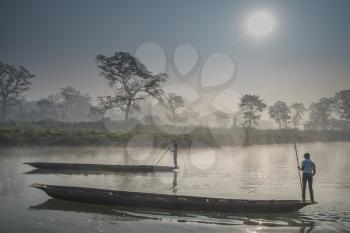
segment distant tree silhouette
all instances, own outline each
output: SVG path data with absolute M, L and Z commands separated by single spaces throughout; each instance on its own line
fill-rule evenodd
M 97 122 L 98 121 L 102 121 L 103 119 L 104 113 L 105 115 L 105 110 L 95 106 L 91 106 L 89 109 L 89 112 L 87 116 L 89 121 Z
M 350 89 L 348 90 L 343 90 L 337 93 L 336 94 L 334 98 L 334 104 L 337 111 L 340 117 L 340 118 L 345 120 L 350 121 Z
M 32 83 L 29 80 L 36 76 L 31 74 L 28 70 L 21 66 L 17 68 L 15 66 L 7 64 L 0 62 L 0 94 L 1 116 L 2 121 L 6 120 L 7 113 L 10 107 L 18 105 L 20 101 L 24 98 L 23 93 L 28 90 L 29 90 Z
M 245 128 L 246 136 L 244 144 L 249 146 L 250 142 L 250 132 L 253 125 L 258 125 L 258 121 L 260 120 L 261 116 L 261 114 L 267 106 L 259 96 L 246 94 L 241 97 L 240 101 L 239 106 L 243 114 L 243 121 L 242 126 Z
M 58 116 L 59 117 L 56 111 L 58 107 L 58 105 L 57 107 L 58 101 L 56 102 L 57 99 L 52 97 L 50 98 L 43 98 L 36 102 L 37 105 L 39 109 L 39 118 L 46 119 L 51 119 L 58 120 Z
M 310 114 L 310 120 L 307 124 L 307 128 L 314 129 L 312 130 L 327 129 L 331 129 L 331 124 L 332 120 L 331 118 L 334 111 L 334 98 L 328 98 L 324 97 L 320 99 L 318 100 L 320 101 L 311 103 L 309 108 Z
M 61 117 L 63 121 L 78 121 L 82 119 L 85 119 L 91 106 L 91 97 L 87 94 L 82 94 L 79 90 L 69 86 L 63 88 L 61 88 L 59 93 L 57 95 L 63 107 L 63 111 L 61 113 Z
M 290 114 L 290 111 L 288 106 L 285 102 L 281 101 L 277 101 L 276 103 L 268 108 L 268 111 L 270 118 L 274 119 L 278 126 L 280 130 L 282 126 L 283 123 L 286 129 L 288 126 L 288 120 L 291 118 L 289 114 Z
M 99 55 L 96 57 L 96 61 L 101 71 L 100 75 L 106 79 L 115 93 L 113 96 L 103 96 L 100 98 L 100 102 L 105 104 L 108 108 L 120 108 L 124 113 L 124 119 L 128 120 L 132 111 L 140 109 L 139 102 L 145 100 L 146 96 L 152 96 L 158 98 L 163 94 L 163 90 L 161 89 L 160 84 L 168 79 L 167 74 L 163 73 L 153 75 L 139 60 L 128 53 L 122 52 L 116 52 L 115 54 L 109 57 L 103 55 Z
M 229 123 L 232 117 L 231 114 L 224 112 L 220 111 L 216 111 L 215 110 L 214 115 L 219 126 L 227 126 L 227 123 Z
M 291 122 L 296 130 L 297 129 L 298 129 L 301 122 L 304 114 L 306 110 L 306 108 L 303 103 L 292 103 L 289 108 L 292 110 Z
M 172 122 L 178 122 L 183 120 L 180 114 L 179 110 L 183 108 L 184 106 L 184 101 L 182 97 L 173 93 L 168 93 L 159 99 L 159 105 L 165 109 L 166 111 L 166 117 Z

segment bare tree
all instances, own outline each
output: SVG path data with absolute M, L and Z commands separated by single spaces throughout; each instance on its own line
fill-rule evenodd
M 122 52 L 116 52 L 115 54 L 109 57 L 102 55 L 98 55 L 96 59 L 98 66 L 101 70 L 100 75 L 106 79 L 111 87 L 114 91 L 114 96 L 104 96 L 99 99 L 110 108 L 115 107 L 121 109 L 124 113 L 124 119 L 128 120 L 132 111 L 140 109 L 139 102 L 145 100 L 146 96 L 152 96 L 158 98 L 163 94 L 160 84 L 168 79 L 167 74 L 163 73 L 153 75 L 139 60 L 128 53 Z
M 289 114 L 290 114 L 290 111 L 288 106 L 285 102 L 281 101 L 277 101 L 274 105 L 269 107 L 268 110 L 268 112 L 271 118 L 275 120 L 275 121 L 278 125 L 279 129 L 281 129 L 283 123 L 285 128 L 289 127 L 288 126 L 288 120 L 291 118 Z
M 28 71 L 24 67 L 20 66 L 17 69 L 15 66 L 7 64 L 0 62 L 0 94 L 1 116 L 1 120 L 6 120 L 7 112 L 9 108 L 18 104 L 20 100 L 24 98 L 23 93 L 30 89 L 31 83 L 29 80 L 35 76 Z

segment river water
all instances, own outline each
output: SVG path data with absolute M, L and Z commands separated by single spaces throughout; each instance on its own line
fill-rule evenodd
M 120 207 L 112 207 L 68 202 L 52 199 L 42 191 L 29 187 L 33 183 L 76 186 L 132 191 L 217 197 L 255 199 L 300 199 L 300 187 L 294 149 L 291 144 L 225 148 L 217 149 L 205 148 L 179 149 L 179 164 L 181 168 L 177 172 L 147 173 L 125 173 L 81 174 L 33 172 L 31 167 L 21 163 L 38 161 L 119 164 L 152 164 L 164 154 L 161 165 L 172 165 L 171 154 L 148 147 L 129 147 L 125 148 L 107 147 L 38 147 L 0 148 L 0 233 L 65 232 L 179 232 L 345 232 L 350 232 L 350 142 L 337 142 L 335 143 L 314 143 L 298 145 L 299 153 L 310 152 L 317 166 L 317 174 L 314 180 L 314 193 L 318 204 L 307 207 L 296 213 L 282 214 L 229 214 L 151 210 Z

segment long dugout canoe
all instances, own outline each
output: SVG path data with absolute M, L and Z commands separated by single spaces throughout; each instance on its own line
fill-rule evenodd
M 153 208 L 173 210 L 198 211 L 223 212 L 236 213 L 274 213 L 293 212 L 313 203 L 311 202 L 304 202 L 297 200 L 257 200 L 231 199 L 204 197 L 174 195 L 146 193 L 109 190 L 79 187 L 59 186 L 40 184 L 32 184 L 31 187 L 37 188 L 43 190 L 51 197 L 63 200 L 96 204 L 123 206 L 147 208 Z
M 83 171 L 116 172 L 163 172 L 172 171 L 177 168 L 169 166 L 164 166 L 142 165 L 117 165 L 95 164 L 91 164 L 69 163 L 58 163 L 38 162 L 27 162 L 23 163 L 39 169 L 62 170 L 68 170 L 75 171 L 73 170 Z

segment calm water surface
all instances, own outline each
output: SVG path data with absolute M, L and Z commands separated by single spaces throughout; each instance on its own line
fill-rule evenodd
M 161 232 L 322 232 L 350 232 L 350 143 L 315 143 L 298 145 L 300 153 L 308 151 L 316 163 L 318 172 L 315 178 L 315 197 L 319 204 L 306 207 L 297 213 L 268 215 L 237 215 L 231 214 L 178 212 L 102 206 L 73 203 L 52 199 L 43 192 L 28 186 L 33 183 L 79 186 L 120 190 L 219 197 L 257 199 L 300 199 L 300 188 L 294 152 L 292 145 L 274 145 L 224 148 L 215 150 L 209 148 L 195 149 L 179 149 L 179 163 L 181 167 L 177 172 L 163 173 L 143 173 L 69 174 L 65 173 L 57 174 L 35 171 L 30 167 L 21 163 L 33 161 L 118 164 L 152 164 L 164 153 L 147 147 L 116 148 L 112 147 L 86 147 L 82 148 L 48 147 L 0 148 L 0 233 L 35 232 Z M 171 154 L 166 154 L 159 164 L 172 165 Z

